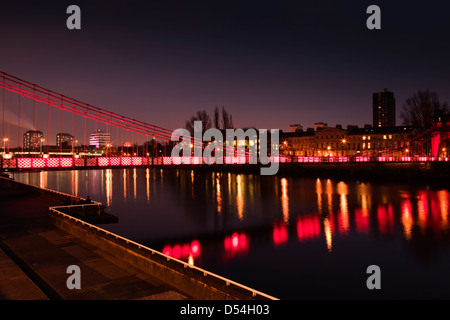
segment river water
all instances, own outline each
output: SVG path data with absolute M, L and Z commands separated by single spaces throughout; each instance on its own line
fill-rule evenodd
M 27 172 L 13 173 L 12 177 L 19 181 L 91 199 L 102 202 L 110 213 L 119 217 L 119 223 L 100 225 L 105 229 L 197 266 L 281 299 L 450 299 L 450 253 L 449 190 L 426 185 L 389 184 L 383 185 L 365 182 L 271 176 L 176 169 L 163 169 L 128 168 L 119 169 Z M 367 282 L 380 284 L 380 289 L 368 289 Z M 372 265 L 379 266 L 379 272 L 373 273 L 367 269 Z

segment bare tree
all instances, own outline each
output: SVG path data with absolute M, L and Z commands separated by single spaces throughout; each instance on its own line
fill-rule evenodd
M 449 111 L 447 102 L 441 104 L 437 93 L 427 90 L 414 93 L 412 97 L 406 99 L 405 103 L 403 104 L 400 116 L 403 121 L 403 124 L 412 126 L 420 133 L 424 132 L 432 126 L 433 119 L 434 115 L 440 113 Z
M 233 123 L 231 114 L 228 113 L 222 105 L 222 129 L 233 129 Z
M 186 121 L 185 126 L 186 129 L 190 132 L 193 137 L 194 134 L 194 122 L 197 121 L 202 121 L 202 133 L 208 129 L 212 127 L 212 122 L 210 117 L 208 113 L 204 110 L 202 111 L 197 111 L 196 115 L 191 117 L 190 120 Z
M 231 114 L 229 114 L 222 106 L 221 110 L 216 106 L 214 110 L 213 119 L 212 119 L 205 110 L 201 111 L 197 111 L 197 113 L 185 122 L 185 127 L 193 136 L 194 132 L 194 121 L 202 121 L 203 128 L 203 132 L 212 127 L 219 129 L 233 129 L 233 123 Z M 219 117 L 222 116 L 222 119 Z
M 214 118 L 213 123 L 214 121 L 214 126 L 215 128 L 219 128 L 220 116 L 219 112 L 219 108 L 216 106 L 214 110 Z

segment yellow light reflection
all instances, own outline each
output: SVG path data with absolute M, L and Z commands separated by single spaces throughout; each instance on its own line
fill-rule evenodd
M 188 258 L 188 264 L 192 266 L 194 266 L 194 259 L 191 253 Z
M 441 215 L 442 223 L 442 227 L 444 228 L 446 227 L 448 223 L 449 207 L 449 192 L 445 190 L 442 190 L 438 192 L 438 197 L 440 204 Z
M 322 186 L 321 182 L 319 178 L 317 178 L 316 183 L 316 190 L 317 198 L 318 208 L 318 212 L 321 216 L 322 212 Z
M 281 181 L 281 186 L 282 190 L 281 197 L 282 210 L 284 223 L 287 224 L 288 224 L 289 220 L 289 206 L 288 187 L 288 182 L 286 178 L 282 178 Z
M 369 185 L 365 184 L 366 183 L 362 183 L 358 185 L 358 191 L 360 198 L 361 204 L 361 208 L 363 212 L 365 215 L 368 214 L 369 211 L 371 207 L 371 205 L 370 190 Z
M 136 201 L 137 197 L 137 179 L 136 168 L 134 168 L 133 171 L 133 192 L 134 198 Z
M 74 172 L 74 185 L 75 183 L 74 191 L 74 195 L 77 196 L 78 196 L 79 177 L 79 171 L 77 170 L 72 171 Z
M 150 172 L 149 168 L 146 168 L 146 190 L 147 200 L 149 204 L 150 202 Z
M 329 219 L 327 218 L 325 218 L 324 221 L 324 229 L 326 240 L 328 251 L 331 252 L 332 250 L 332 232 Z
M 333 190 L 332 183 L 330 179 L 327 179 L 326 186 L 326 191 L 328 202 L 328 211 L 331 215 L 332 211 L 332 200 Z
M 216 178 L 216 194 L 217 208 L 217 212 L 220 213 L 221 213 L 222 209 L 222 204 L 221 189 L 220 180 L 218 175 Z
M 40 188 L 47 189 L 47 171 L 41 171 L 40 174 Z M 72 187 L 74 187 L 74 181 L 72 181 Z M 72 170 L 72 174 L 73 176 L 73 172 Z M 75 185 L 78 186 L 78 184 Z M 76 171 L 75 169 L 74 171 Z
M 191 176 L 191 195 L 193 199 L 195 197 L 195 193 L 194 190 L 195 192 L 194 181 L 194 172 L 192 169 L 190 174 Z
M 348 189 L 348 185 L 341 181 L 337 185 L 337 191 L 340 196 L 340 215 L 339 219 L 341 231 L 344 233 L 347 233 L 349 229 L 349 220 L 348 203 L 347 199 Z
M 239 219 L 242 220 L 243 218 L 244 203 L 243 192 L 243 186 L 241 174 L 236 176 L 237 188 L 237 197 L 236 199 L 238 214 Z
M 427 193 L 424 191 L 420 191 L 422 192 L 419 192 L 417 204 L 418 206 L 418 224 L 422 229 L 423 230 L 426 226 L 428 218 L 428 200 Z
M 111 169 L 107 169 L 105 175 L 106 173 L 106 190 L 107 206 L 110 206 L 112 201 L 112 171 Z
M 125 169 L 123 169 L 123 195 L 125 201 L 127 197 L 127 170 Z
M 401 202 L 401 221 L 403 225 L 404 231 L 405 236 L 407 240 L 410 240 L 412 235 L 412 227 L 414 223 L 412 213 L 411 201 L 408 199 Z

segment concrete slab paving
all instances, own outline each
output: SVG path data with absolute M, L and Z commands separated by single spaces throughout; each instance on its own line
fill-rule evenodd
M 31 193 L 15 192 L 10 187 L 7 191 L 4 186 L 0 185 L 0 248 L 5 251 L 0 250 L 0 299 L 9 300 L 36 300 L 57 299 L 80 300 L 129 300 L 133 299 L 146 300 L 171 300 L 190 299 L 190 297 L 137 268 L 97 248 L 90 245 L 52 225 L 48 216 L 48 207 L 59 204 Z M 81 275 L 81 289 L 68 289 L 66 283 L 69 275 L 66 268 L 71 265 L 76 265 L 80 267 Z

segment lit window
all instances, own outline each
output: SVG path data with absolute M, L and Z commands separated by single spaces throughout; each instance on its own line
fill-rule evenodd
M 366 136 L 363 136 L 363 140 L 366 140 Z
M 387 138 L 387 136 L 385 135 L 383 135 L 383 139 L 386 140 Z

